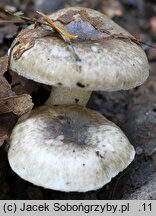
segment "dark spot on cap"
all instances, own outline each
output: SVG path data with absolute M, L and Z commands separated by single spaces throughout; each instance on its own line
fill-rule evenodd
M 79 82 L 77 82 L 77 86 L 83 88 L 85 88 L 85 85 Z
M 96 155 L 101 158 L 103 158 L 103 157 L 98 150 L 97 152 L 96 150 Z
M 60 82 L 57 84 L 60 86 L 63 84 Z
M 84 162 L 83 165 L 84 166 L 85 166 Z
M 75 150 L 72 151 L 75 152 Z
M 75 98 L 75 102 L 78 103 L 79 101 L 79 99 Z
M 96 155 L 99 157 L 100 156 L 99 151 L 96 151 Z
M 83 109 L 76 106 L 78 105 L 73 106 L 69 106 L 69 108 L 61 109 L 62 105 L 54 108 L 56 109 L 56 113 L 58 109 L 59 110 L 57 115 L 52 118 L 54 119 L 50 119 L 49 116 L 47 120 L 48 122 L 46 127 L 47 134 L 46 132 L 46 139 L 48 139 L 47 137 L 54 137 L 54 139 L 61 134 L 62 136 L 63 134 L 63 143 L 65 144 L 74 143 L 78 145 L 81 152 L 80 147 L 85 148 L 88 143 L 87 144 L 88 130 L 89 128 L 92 124 L 92 120 L 88 114 L 88 110 L 87 112 L 82 112 L 81 109 Z M 71 148 L 71 153 L 75 154 L 76 150 L 74 147 L 72 150 Z M 75 102 L 75 97 L 74 100 Z

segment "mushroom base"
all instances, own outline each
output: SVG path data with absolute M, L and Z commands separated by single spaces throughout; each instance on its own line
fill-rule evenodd
M 114 124 L 103 117 L 100 113 L 93 111 L 81 106 L 71 105 L 52 106 L 54 107 L 43 106 L 32 111 L 32 112 L 21 117 L 13 130 L 10 140 L 10 147 L 8 153 L 9 162 L 13 170 L 22 178 L 36 185 L 51 189 L 63 191 L 73 191 L 84 192 L 100 188 L 111 180 L 111 179 L 128 166 L 133 159 L 135 154 L 133 147 L 120 129 Z

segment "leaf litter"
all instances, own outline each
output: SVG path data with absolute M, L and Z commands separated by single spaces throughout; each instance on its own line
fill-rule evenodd
M 15 124 L 15 116 L 19 116 L 18 117 L 30 111 L 33 107 L 32 99 L 30 95 L 25 93 L 26 94 L 16 94 L 11 88 L 11 86 L 5 77 L 6 73 L 8 73 L 7 68 L 8 70 L 8 57 L 6 56 L 1 58 L 0 59 L 0 141 L 1 143 L 8 138 L 8 131 L 10 131 L 9 126 L 12 126 L 11 122 L 13 121 Z M 8 120 L 8 116 L 7 114 L 11 115 L 14 114 L 13 116 L 13 120 L 10 118 L 9 122 Z M 3 121 L 3 125 L 2 123 Z

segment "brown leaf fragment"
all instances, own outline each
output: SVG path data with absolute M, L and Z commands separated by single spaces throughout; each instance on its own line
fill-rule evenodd
M 15 60 L 19 59 L 24 52 L 25 51 L 31 48 L 32 46 L 33 48 L 33 41 L 28 40 L 30 39 L 25 39 L 25 41 L 24 39 L 22 43 L 24 44 L 21 44 L 20 42 L 20 44 L 17 51 L 15 51 L 14 55 L 13 53 L 13 57 Z
M 104 39 L 108 40 L 113 39 L 125 40 L 127 42 L 131 43 L 133 42 L 139 45 L 142 43 L 144 43 L 139 40 L 138 40 L 132 36 L 122 34 L 115 34 L 115 32 L 111 26 L 107 29 L 103 26 L 105 26 L 105 23 L 103 19 L 99 17 L 97 17 L 89 16 L 85 9 L 81 10 L 77 10 L 79 11 L 73 10 L 67 12 L 63 15 L 58 18 L 57 21 L 59 21 L 64 24 L 67 25 L 71 22 L 74 21 L 76 21 L 77 17 L 75 16 L 74 18 L 74 15 L 79 15 L 79 17 L 84 23 L 88 22 L 91 26 L 93 26 L 95 30 L 99 33 L 101 33 L 101 35 L 95 34 L 95 32 L 94 31 L 91 37 L 89 37 L 89 41 L 90 40 L 96 40 L 100 38 L 100 39 Z M 83 29 L 85 34 L 87 33 L 87 29 Z M 73 23 L 73 27 L 74 29 L 74 25 Z M 88 38 L 84 38 L 87 40 Z M 79 37 L 81 38 L 80 35 Z M 83 32 L 82 33 L 83 35 Z M 103 33 L 105 34 L 102 34 Z
M 87 12 L 85 11 L 87 10 L 82 10 L 78 11 L 74 10 L 75 11 L 71 10 L 69 11 L 63 15 L 58 18 L 57 21 L 60 21 L 61 23 L 66 25 L 75 20 L 74 15 L 79 14 L 82 21 L 90 23 L 95 29 L 101 32 L 108 34 L 110 34 L 110 32 L 108 30 L 101 28 L 103 26 L 104 22 L 102 18 L 97 17 L 93 17 L 89 16 Z
M 44 29 L 40 30 L 40 26 L 38 32 L 38 28 L 31 28 L 31 29 L 29 28 L 23 29 L 20 33 L 15 39 L 12 45 L 11 50 L 15 48 L 17 45 L 17 48 L 13 55 L 14 60 L 18 60 L 22 55 L 24 52 L 30 49 L 34 46 L 36 38 L 38 38 L 46 36 L 50 34 L 50 31 L 48 31 Z
M 126 41 L 131 43 L 132 42 L 137 43 L 135 44 L 140 45 L 140 40 L 137 39 L 132 36 L 120 34 L 114 34 L 110 35 L 111 36 L 107 39 L 113 39 L 111 38 L 115 39 L 126 40 Z
M 8 65 L 8 57 L 6 56 L 1 58 L 0 59 L 0 146 L 2 146 L 4 142 L 8 139 L 9 139 L 10 134 L 18 118 L 18 116 L 20 116 L 27 112 L 28 112 L 32 109 L 33 105 L 32 100 L 30 95 L 26 94 L 16 95 L 17 94 L 13 91 L 12 90 L 10 85 L 4 76 L 4 75 L 7 71 Z
M 51 27 L 55 29 L 55 31 L 62 35 L 63 35 L 63 39 L 64 37 L 70 40 L 71 39 L 75 39 L 78 37 L 75 35 L 73 35 L 69 33 L 59 26 L 51 19 L 49 18 L 51 17 L 49 17 L 43 13 L 38 11 L 36 11 L 37 13 L 41 15 L 44 19 Z
M 71 10 L 67 13 L 66 13 L 58 18 L 57 21 L 61 22 L 61 23 L 66 25 L 73 21 L 74 21 L 74 15 L 75 15 L 79 12 Z
M 17 45 L 18 45 L 18 49 L 14 52 L 13 57 L 15 60 L 19 59 L 24 52 L 29 49 L 32 48 L 35 42 L 33 38 L 29 37 L 29 35 L 27 31 L 27 29 L 24 29 L 21 34 L 20 40 L 19 38 L 15 39 L 15 41 L 13 45 L 13 47 Z
M 11 96 L 15 96 L 16 94 L 13 92 L 12 92 L 10 84 L 8 82 L 3 75 L 5 75 L 3 74 L 7 71 L 8 63 L 8 57 L 5 56 L 5 57 L 0 58 L 0 102 L 3 98 L 7 98 Z
M 16 95 L 16 93 L 12 91 L 10 84 L 8 82 L 3 75 L 7 71 L 8 63 L 8 57 L 4 57 L 0 58 L 0 114 L 4 113 L 8 113 L 11 112 L 19 116 L 23 115 L 24 113 L 28 112 L 32 109 L 33 105 L 32 100 L 30 95 L 26 94 Z
M 32 101 L 31 96 L 26 94 L 23 94 L 18 96 L 6 98 L 0 101 L 0 113 L 6 113 L 13 112 L 15 115 L 20 116 L 24 114 L 25 113 L 29 112 L 33 108 L 33 104 Z
M 99 31 L 101 31 L 101 28 L 104 23 L 103 19 L 98 17 L 90 17 L 85 10 L 80 10 L 82 11 L 79 11 L 80 16 L 83 21 L 85 22 L 89 22 L 93 27 Z M 109 33 L 109 31 L 105 29 L 102 29 L 102 30 L 105 34 L 106 32 Z
M 0 59 L 0 76 L 2 73 L 2 75 L 7 71 L 8 65 L 8 57 L 6 56 L 2 57 Z
M 10 86 L 6 79 L 3 77 L 4 73 L 7 71 L 8 63 L 8 57 L 5 56 L 5 57 L 0 58 L 0 99 L 5 97 L 9 97 L 10 93 L 12 95 L 11 87 Z

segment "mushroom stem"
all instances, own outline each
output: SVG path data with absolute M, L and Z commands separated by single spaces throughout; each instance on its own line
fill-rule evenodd
M 91 91 L 85 91 L 81 89 L 73 89 L 62 87 L 52 87 L 52 90 L 50 96 L 46 102 L 45 104 L 49 106 L 61 104 L 78 104 L 83 106 L 87 106 L 86 105 L 90 97 L 91 93 Z

